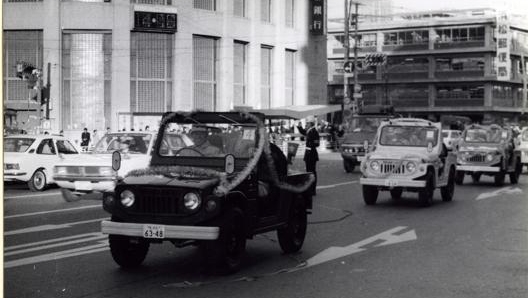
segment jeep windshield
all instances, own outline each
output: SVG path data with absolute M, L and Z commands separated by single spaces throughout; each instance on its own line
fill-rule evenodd
M 233 154 L 235 158 L 251 158 L 256 149 L 256 125 L 247 124 L 209 123 L 184 124 L 170 123 L 166 127 L 163 133 L 161 145 L 159 151 L 159 155 L 163 157 L 173 156 L 178 157 L 196 157 L 207 158 L 224 157 L 229 154 Z
M 116 151 L 127 154 L 147 154 L 148 149 L 152 136 L 151 134 L 129 133 L 114 133 L 112 134 L 106 134 L 97 144 L 94 150 L 94 153 L 110 154 Z
M 499 128 L 483 129 L 485 128 L 479 128 L 475 129 L 468 129 L 465 134 L 464 141 L 470 143 L 500 143 L 502 139 L 502 134 L 503 130 Z
M 438 129 L 434 127 L 410 126 L 403 126 L 387 125 L 382 128 L 379 143 L 385 146 L 400 146 L 423 147 L 427 147 L 430 140 L 432 142 L 433 146 L 437 146 L 438 136 Z

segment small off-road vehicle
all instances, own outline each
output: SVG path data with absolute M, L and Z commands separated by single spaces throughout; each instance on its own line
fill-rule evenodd
M 493 176 L 495 185 L 500 186 L 504 184 L 505 177 L 508 173 L 511 184 L 517 184 L 522 170 L 521 155 L 520 151 L 516 148 L 512 130 L 503 128 L 495 124 L 487 126 L 474 124 L 466 128 L 459 143 L 459 149 L 457 161 L 457 168 L 455 180 L 457 184 L 463 184 L 465 175 L 470 175 L 474 183 L 478 183 L 482 175 Z
M 435 188 L 441 188 L 442 201 L 451 201 L 454 195 L 456 158 L 454 154 L 448 151 L 442 141 L 442 129 L 441 124 L 421 119 L 401 118 L 382 122 L 377 132 L 374 142 L 372 151 L 368 153 L 361 165 L 362 176 L 360 180 L 363 190 L 364 201 L 368 206 L 376 203 L 379 191 L 390 191 L 391 197 L 396 200 L 400 199 L 403 191 L 418 192 L 419 201 L 422 206 L 431 206 Z
M 204 251 L 204 258 L 211 267 L 224 273 L 230 273 L 239 269 L 247 240 L 258 234 L 276 230 L 280 246 L 284 252 L 291 253 L 300 250 L 303 244 L 307 228 L 307 215 L 312 207 L 311 188 L 315 180 L 312 173 L 288 173 L 286 158 L 278 147 L 269 143 L 262 121 L 265 116 L 257 113 L 227 112 L 190 112 L 186 113 L 166 113 L 162 119 L 149 168 L 131 171 L 123 180 L 118 182 L 114 192 L 104 193 L 103 208 L 112 215 L 111 220 L 102 222 L 102 232 L 109 235 L 109 243 L 112 256 L 116 263 L 123 267 L 137 267 L 145 260 L 150 244 L 169 241 L 178 247 L 197 245 Z M 178 134 L 184 134 L 192 140 L 192 144 L 176 142 Z M 120 157 L 116 151 L 113 167 L 118 168 Z

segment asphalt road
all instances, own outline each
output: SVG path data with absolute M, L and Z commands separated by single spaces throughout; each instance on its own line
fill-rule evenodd
M 22 185 L 5 185 L 4 198 L 4 297 L 70 297 L 307 297 L 418 297 L 528 297 L 528 173 L 523 174 L 518 185 L 493 186 L 491 178 L 484 177 L 479 185 L 468 182 L 456 187 L 454 200 L 448 203 L 442 202 L 437 189 L 433 206 L 420 208 L 415 193 L 404 193 L 402 202 L 393 202 L 388 192 L 381 192 L 376 206 L 367 206 L 363 203 L 357 170 L 350 174 L 344 173 L 339 156 L 323 154 L 318 166 L 319 184 L 304 246 L 300 254 L 282 255 L 275 233 L 260 235 L 249 241 L 242 271 L 230 276 L 209 275 L 202 262 L 198 249 L 194 247 L 177 248 L 167 243 L 152 246 L 142 268 L 130 271 L 121 270 L 113 261 L 108 250 L 106 237 L 99 232 L 101 219 L 108 218 L 97 199 L 68 203 L 62 199 L 56 187 L 41 193 L 31 193 Z M 295 167 L 301 167 L 301 160 L 295 160 Z

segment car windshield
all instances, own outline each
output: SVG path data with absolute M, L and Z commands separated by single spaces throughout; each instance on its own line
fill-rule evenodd
M 26 152 L 31 145 L 32 145 L 35 140 L 35 138 L 5 138 L 4 141 L 4 152 L 20 152 L 18 153 Z
M 57 140 L 56 142 L 57 148 L 59 153 L 64 154 L 76 154 L 78 153 L 74 146 L 68 141 L 64 140 Z
M 444 132 L 446 131 L 442 132 L 442 137 L 445 138 L 449 137 L 449 132 Z
M 380 144 L 388 146 L 406 146 L 423 147 L 427 147 L 429 140 L 432 142 L 433 146 L 437 146 L 438 133 L 438 129 L 434 127 L 406 126 L 400 126 L 388 125 L 382 128 L 380 138 Z
M 119 134 L 108 134 L 103 137 L 98 143 L 95 148 L 94 153 L 112 153 L 115 151 L 120 151 L 121 153 L 136 154 L 147 154 L 147 153 L 152 136 L 151 134 L 129 133 L 123 133 Z
M 162 156 L 179 156 L 184 157 L 188 156 L 211 157 L 223 157 L 228 154 L 232 154 L 237 158 L 251 158 L 256 148 L 256 125 L 238 124 L 209 124 L 205 123 L 195 124 L 186 124 L 182 125 L 175 123 L 167 125 L 162 138 L 162 142 L 158 153 Z
M 502 139 L 502 134 L 503 130 L 499 128 L 486 129 L 482 128 L 475 129 L 467 129 L 464 140 L 471 143 L 499 143 Z

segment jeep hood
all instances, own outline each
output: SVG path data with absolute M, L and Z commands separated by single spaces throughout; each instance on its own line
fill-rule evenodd
M 129 176 L 124 179 L 124 183 L 131 185 L 164 186 L 180 188 L 205 189 L 218 184 L 219 178 L 199 179 L 176 178 L 162 175 L 146 175 L 144 176 Z
M 342 143 L 344 145 L 360 144 L 362 145 L 366 139 L 370 144 L 376 133 L 374 130 L 374 132 L 364 131 L 357 131 L 359 132 L 354 132 L 346 133 L 344 136 Z
M 382 147 L 384 148 L 377 148 L 376 151 L 372 152 L 368 155 L 367 159 L 393 159 L 400 160 L 398 159 L 413 160 L 421 160 L 423 159 L 428 160 L 434 157 L 436 155 L 433 153 L 428 153 L 426 148 L 411 148 L 407 147 L 403 148 L 403 147 L 397 149 L 395 148 L 388 148 Z
M 472 144 L 464 143 L 459 147 L 459 151 L 494 151 L 503 149 L 503 145 L 500 143 L 484 143 Z

